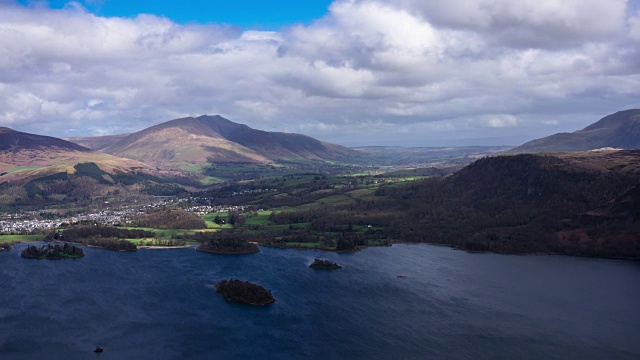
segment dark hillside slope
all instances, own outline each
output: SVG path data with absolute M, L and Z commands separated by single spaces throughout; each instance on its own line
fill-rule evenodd
M 589 167 L 585 165 L 585 157 L 579 162 L 569 157 L 524 155 L 503 156 L 479 160 L 450 177 L 440 180 L 429 180 L 398 189 L 385 189 L 378 193 L 401 202 L 408 215 L 401 224 L 392 224 L 390 230 L 394 238 L 410 241 L 421 241 L 451 244 L 461 249 L 510 253 L 558 253 L 579 255 L 640 257 L 640 233 L 626 232 L 628 236 L 608 240 L 602 236 L 585 236 L 582 242 L 568 244 L 563 238 L 563 232 L 576 229 L 578 218 L 584 213 L 608 203 L 633 189 L 640 181 L 638 172 L 621 170 L 607 157 L 595 157 Z M 618 208 L 627 209 L 625 221 L 632 222 L 640 221 L 636 214 L 628 210 L 635 202 L 619 202 Z M 631 151 L 627 156 L 633 161 L 640 162 L 640 154 Z
M 609 147 L 623 149 L 640 149 L 640 109 L 630 109 L 632 110 L 621 111 L 603 118 L 597 122 L 581 130 L 571 133 L 560 133 L 543 138 L 530 141 L 510 151 L 510 153 L 558 152 L 591 150 Z
M 38 149 L 55 147 L 57 148 L 75 151 L 89 152 L 91 149 L 85 147 L 68 141 L 53 137 L 38 135 L 16 131 L 5 127 L 0 127 L 0 151 L 16 151 L 22 149 Z

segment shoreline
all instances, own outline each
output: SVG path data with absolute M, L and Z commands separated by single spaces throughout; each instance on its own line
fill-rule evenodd
M 138 249 L 141 250 L 145 250 L 164 249 L 177 249 L 188 248 L 197 246 L 197 244 L 190 244 L 192 245 L 172 246 L 147 246 L 149 245 L 142 246 L 138 246 Z
M 453 250 L 461 251 L 473 254 L 491 254 L 511 256 L 565 256 L 583 258 L 615 260 L 640 261 L 640 258 L 590 255 L 585 255 L 558 253 L 546 253 L 542 252 L 522 253 L 515 253 L 488 251 L 477 251 L 460 248 L 450 244 L 423 242 L 410 242 L 394 241 L 387 245 L 376 245 L 362 246 L 355 250 L 345 251 L 338 251 L 329 249 L 302 247 L 261 244 L 256 246 L 279 249 L 306 250 L 315 250 L 324 252 L 341 253 L 356 253 L 371 247 L 390 247 L 397 244 L 412 245 L 425 245 L 447 247 Z M 137 250 L 170 249 L 176 249 L 196 247 L 199 244 L 191 244 L 182 246 L 138 246 Z M 136 250 L 113 250 L 93 245 L 84 245 L 81 243 L 66 241 L 58 241 L 52 243 L 68 243 L 72 245 L 77 245 L 85 247 L 101 249 L 120 252 L 132 252 Z M 244 252 L 240 253 L 222 252 L 214 252 L 198 250 L 198 251 L 223 255 L 236 255 L 251 254 L 259 252 Z M 16 241 L 11 244 L 13 245 L 44 242 L 51 243 L 42 240 L 40 241 Z M 0 252 L 8 252 L 14 249 L 0 249 Z

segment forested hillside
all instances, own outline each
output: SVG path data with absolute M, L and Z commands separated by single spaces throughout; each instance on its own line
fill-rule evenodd
M 479 160 L 450 176 L 411 182 L 403 186 L 393 184 L 380 186 L 374 196 L 354 197 L 349 201 L 325 204 L 320 206 L 275 212 L 268 219 L 281 227 L 273 227 L 268 236 L 249 233 L 243 236 L 259 241 L 260 236 L 274 239 L 275 243 L 321 243 L 329 249 L 346 250 L 373 244 L 384 244 L 389 241 L 438 243 L 451 245 L 466 250 L 505 253 L 548 253 L 593 256 L 640 258 L 640 240 L 638 207 L 640 195 L 640 151 L 612 151 L 608 152 L 550 155 L 521 155 L 492 157 Z

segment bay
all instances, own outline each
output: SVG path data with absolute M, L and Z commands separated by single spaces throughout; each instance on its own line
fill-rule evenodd
M 239 359 L 423 359 L 427 358 L 460 359 L 494 358 L 499 359 L 640 359 L 640 261 L 581 258 L 561 256 L 514 256 L 469 253 L 438 246 L 401 244 L 382 248 L 368 248 L 352 255 L 304 250 L 262 248 L 259 254 L 235 256 L 200 253 L 191 248 L 155 250 L 121 253 L 85 247 L 85 258 L 54 261 L 21 259 L 20 252 L 27 244 L 19 244 L 10 252 L 0 253 L 0 359 Z M 226 302 L 213 288 L 217 281 L 232 278 L 247 280 L 269 288 L 278 301 L 270 307 L 254 307 Z M 332 272 L 307 268 L 314 258 L 327 258 L 344 266 Z M 98 345 L 106 350 L 100 355 L 91 352 Z

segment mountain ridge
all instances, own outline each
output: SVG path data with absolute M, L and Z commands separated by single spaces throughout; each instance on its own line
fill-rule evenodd
M 40 147 L 49 147 L 54 146 L 71 150 L 87 152 L 93 150 L 78 144 L 61 139 L 49 136 L 32 134 L 18 131 L 7 127 L 0 127 L 0 151 L 4 151 L 9 150 L 16 151 L 19 149 L 32 149 Z
M 264 164 L 278 162 L 315 161 L 330 161 L 359 155 L 356 151 L 342 146 L 321 141 L 305 135 L 279 132 L 270 132 L 254 129 L 246 125 L 235 123 L 218 115 L 214 116 L 203 115 L 198 117 L 189 117 L 176 119 L 161 123 L 123 137 L 101 149 L 104 153 L 138 160 L 158 167 L 173 168 L 182 168 L 190 164 L 213 163 L 245 163 Z
M 636 149 L 640 148 L 640 109 L 630 109 L 617 112 L 613 114 L 606 116 L 598 121 L 580 130 L 570 133 L 558 133 L 542 138 L 533 140 L 526 143 L 509 151 L 511 153 L 560 152 L 585 151 L 609 147 L 613 148 L 628 149 Z

